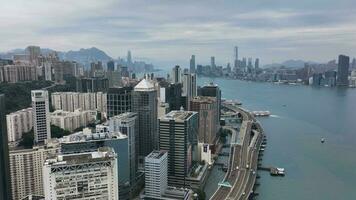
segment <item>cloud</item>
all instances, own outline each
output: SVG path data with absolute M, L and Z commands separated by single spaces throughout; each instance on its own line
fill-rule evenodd
M 33 44 L 60 50 L 76 49 L 95 46 L 104 50 L 114 57 L 126 55 L 126 50 L 131 49 L 134 55 L 150 58 L 156 62 L 169 65 L 180 64 L 187 66 L 190 55 L 195 53 L 198 63 L 209 63 L 209 57 L 215 55 L 218 64 L 225 64 L 232 61 L 233 47 L 238 44 L 242 56 L 249 57 L 259 57 L 263 63 L 267 63 L 292 58 L 321 61 L 326 61 L 334 58 L 340 53 L 348 54 L 352 56 L 356 54 L 356 46 L 353 42 L 356 38 L 356 17 L 355 2 L 351 0 L 313 0 L 287 1 L 283 0 L 217 1 L 211 0 L 199 1 L 170 1 L 106 0 L 102 1 L 92 0 L 60 0 L 56 1 L 38 0 L 1 0 L 2 8 L 0 15 L 0 37 L 2 41 L 0 52 Z

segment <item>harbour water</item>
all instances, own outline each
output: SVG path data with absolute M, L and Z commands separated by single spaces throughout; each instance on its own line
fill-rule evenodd
M 278 85 L 269 83 L 261 83 L 222 79 L 198 78 L 198 85 L 203 85 L 212 81 L 220 86 L 223 98 L 230 99 L 237 99 L 243 103 L 243 107 L 251 110 L 269 110 L 273 114 L 269 117 L 258 118 L 262 124 L 268 138 L 268 142 L 262 161 L 263 166 L 285 167 L 286 171 L 286 177 L 271 177 L 268 172 L 259 171 L 261 178 L 257 180 L 260 184 L 257 189 L 259 195 L 257 199 L 266 200 L 282 200 L 286 199 L 293 200 L 309 200 L 321 199 L 325 200 L 340 199 L 356 199 L 356 95 L 356 89 L 338 88 L 318 88 L 307 86 Z M 207 196 L 211 195 L 212 184 L 217 184 L 223 176 L 221 171 L 213 169 L 211 178 L 207 183 Z M 321 144 L 321 138 L 325 138 L 325 143 Z M 211 180 L 216 177 L 216 181 Z

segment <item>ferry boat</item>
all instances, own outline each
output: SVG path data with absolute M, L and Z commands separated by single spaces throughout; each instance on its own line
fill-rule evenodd
M 325 138 L 321 138 L 321 143 L 324 143 L 325 142 Z

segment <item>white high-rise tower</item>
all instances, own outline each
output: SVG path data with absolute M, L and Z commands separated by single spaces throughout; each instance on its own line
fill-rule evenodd
M 48 91 L 44 90 L 31 90 L 32 104 L 33 119 L 34 125 L 34 140 L 36 144 L 45 142 L 45 140 L 49 140 L 51 138 L 50 131 L 49 110 L 49 108 Z

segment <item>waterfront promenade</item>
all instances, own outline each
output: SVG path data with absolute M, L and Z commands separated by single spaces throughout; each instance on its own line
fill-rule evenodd
M 222 107 L 239 114 L 242 119 L 242 122 L 239 133 L 233 127 L 225 126 L 223 128 L 231 131 L 232 136 L 230 148 L 230 153 L 228 165 L 228 170 L 223 180 L 216 191 L 210 199 L 214 200 L 225 199 L 248 199 L 253 193 L 253 189 L 256 179 L 257 174 L 256 174 L 258 162 L 258 155 L 263 136 L 263 131 L 261 126 L 249 112 L 243 109 L 228 103 L 223 103 Z

